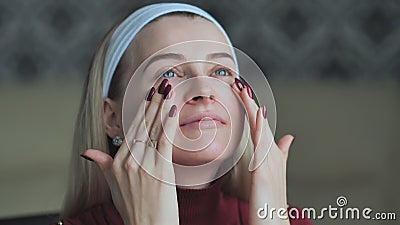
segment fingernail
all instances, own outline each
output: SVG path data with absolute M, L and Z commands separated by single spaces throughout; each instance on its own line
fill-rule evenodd
M 156 88 L 152 87 L 149 92 L 146 99 L 147 101 L 151 101 L 152 98 L 155 93 L 155 89 Z
M 293 135 L 293 139 L 291 143 L 292 144 L 293 144 L 296 138 L 296 135 Z
M 173 91 L 171 90 L 167 96 L 166 99 L 170 99 L 172 97 Z
M 252 91 L 250 87 L 251 86 L 246 85 L 247 92 L 250 98 L 253 99 L 253 96 Z
M 171 91 L 172 87 L 169 83 L 165 88 L 164 91 L 164 97 L 162 98 L 166 99 Z
M 177 109 L 176 105 L 172 105 L 172 106 L 169 112 L 169 117 L 174 117 L 176 114 Z
M 94 160 L 82 154 L 80 154 L 81 157 L 89 161 L 93 162 Z
M 235 83 L 237 87 L 240 91 L 242 91 L 244 87 L 243 84 L 239 79 L 235 78 Z
M 164 79 L 161 83 L 158 89 L 158 93 L 160 94 L 164 94 L 165 89 L 168 83 L 168 79 Z
M 262 113 L 264 118 L 266 119 L 267 114 L 266 109 L 266 108 L 265 104 L 262 108 Z

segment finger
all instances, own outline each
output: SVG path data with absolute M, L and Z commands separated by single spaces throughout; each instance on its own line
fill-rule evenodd
M 256 113 L 256 123 L 254 135 L 253 140 L 254 148 L 256 152 L 259 147 L 260 149 L 262 137 L 264 124 L 263 111 L 263 107 L 259 107 Z
M 156 157 L 156 167 L 159 168 L 158 174 L 162 180 L 168 183 L 175 183 L 175 177 L 173 168 L 172 164 L 173 146 L 175 135 L 177 131 L 178 127 L 178 115 L 177 108 L 174 104 L 170 109 L 164 123 L 163 132 L 159 140 L 158 151 Z
M 135 134 L 137 125 L 133 122 L 130 127 L 127 134 L 126 134 L 123 142 L 119 148 L 116 155 L 115 154 L 113 165 L 114 172 L 116 172 L 117 176 L 120 175 L 124 175 L 123 171 L 126 169 L 125 165 L 128 159 L 128 158 L 133 156 L 131 153 L 133 149 L 133 138 Z M 142 117 L 139 115 L 137 115 L 137 117 Z
M 143 122 L 145 116 L 144 111 L 146 104 L 147 104 L 145 100 L 143 100 L 140 105 L 136 114 L 136 115 L 133 120 L 129 126 L 128 132 L 124 133 L 124 140 L 120 148 L 123 146 L 129 147 L 127 148 L 130 149 L 133 143 L 133 141 L 136 136 L 136 135 L 138 128 Z M 119 153 L 117 153 L 116 158 L 118 154 Z
M 136 114 L 133 120 L 129 126 L 128 132 L 124 132 L 124 138 L 122 143 L 118 150 L 118 151 L 114 158 L 114 169 L 117 170 L 125 170 L 126 164 L 127 159 L 132 156 L 133 149 L 135 149 L 134 144 L 134 140 L 137 134 L 138 127 L 143 123 L 144 117 L 145 116 L 143 112 L 146 104 L 146 100 L 143 100 L 140 105 Z
M 82 154 L 83 156 L 92 160 L 97 164 L 103 173 L 104 176 L 109 184 L 110 186 L 113 179 L 112 167 L 113 165 L 113 158 L 108 154 L 104 152 L 98 150 L 92 149 L 88 149 Z
M 169 97 L 162 102 L 159 107 L 159 109 L 156 116 L 155 116 L 153 124 L 151 128 L 150 129 L 150 134 L 151 140 L 154 140 L 159 141 L 160 138 L 166 125 L 165 123 L 169 113 L 174 101 L 174 92 L 171 90 L 170 94 L 169 92 Z
M 262 118 L 263 122 L 262 126 L 262 136 L 260 142 L 263 147 L 263 153 L 262 153 L 264 157 L 263 157 L 264 159 L 269 152 L 272 146 L 272 145 L 276 146 L 274 139 L 274 136 L 268 122 L 267 114 L 266 109 L 267 111 L 265 104 L 262 108 L 261 106 Z
M 277 144 L 279 149 L 280 149 L 282 153 L 286 156 L 287 159 L 289 151 L 289 150 L 295 139 L 295 136 L 291 135 L 285 135 L 279 140 Z
M 169 83 L 168 79 L 163 79 L 156 90 L 156 92 L 153 96 L 153 97 L 148 103 L 146 107 L 146 128 L 148 131 L 150 139 L 154 140 L 156 138 L 152 135 L 158 132 L 159 128 L 157 114 L 158 116 L 161 107 L 164 101 L 167 97 L 172 87 Z
M 167 115 L 163 116 L 163 124 L 162 131 L 160 135 L 161 137 L 157 139 L 158 141 L 158 145 L 157 149 L 150 147 L 146 147 L 144 156 L 141 162 L 142 169 L 147 172 L 153 175 L 157 176 L 157 178 L 161 179 L 170 183 L 173 182 L 172 178 L 174 177 L 169 173 L 172 163 L 172 144 L 176 131 L 178 127 L 178 121 L 176 115 L 177 111 L 177 107 L 174 105 L 169 108 Z
M 235 78 L 234 81 L 231 86 L 238 94 L 242 92 L 245 87 L 244 83 L 237 78 Z
M 252 91 L 250 87 L 246 85 L 240 96 L 241 96 L 243 102 L 249 118 L 250 124 L 251 129 L 255 130 L 256 124 L 257 111 L 259 108 L 258 106 L 252 97 Z
M 256 124 L 256 117 L 258 108 L 259 108 L 253 98 L 253 93 L 249 85 L 247 85 L 240 81 L 239 79 L 235 78 L 235 82 L 232 85 L 232 87 L 239 96 L 241 99 L 244 105 L 247 114 L 249 119 L 250 125 L 251 130 L 254 131 Z
M 156 119 L 156 116 L 158 113 L 160 106 L 164 99 L 164 94 L 165 90 L 168 86 L 168 79 L 164 79 L 159 86 L 156 92 L 152 97 L 151 99 L 148 99 L 145 109 L 144 117 L 144 121 L 140 124 L 137 130 L 137 131 L 138 136 L 135 137 L 139 140 L 147 140 L 152 137 L 150 136 L 150 132 L 154 123 Z
M 256 170 L 265 160 L 265 159 L 269 153 L 271 148 L 274 143 L 274 141 L 272 133 L 268 124 L 268 121 L 266 117 L 266 107 L 264 106 L 259 108 L 257 112 L 255 134 L 254 132 L 253 140 L 255 151 L 252 158 L 251 162 L 249 165 L 249 170 L 252 171 Z
M 147 151 L 148 143 L 150 136 L 150 140 L 158 140 L 156 138 L 149 135 L 149 133 L 156 121 L 159 110 L 164 101 L 164 99 L 169 91 L 164 89 L 172 87 L 168 84 L 167 79 L 164 79 L 159 86 L 157 92 L 155 92 L 155 88 L 151 88 L 147 97 L 144 109 L 144 113 L 141 112 L 143 120 L 139 122 L 134 133 L 131 138 L 133 142 L 131 149 L 131 154 L 135 162 L 131 162 L 127 166 L 128 162 L 124 163 L 124 167 L 128 166 L 130 168 L 135 168 L 138 166 L 143 166 L 144 160 L 149 158 L 153 158 L 152 153 Z M 146 163 L 146 167 L 151 165 L 148 163 Z M 149 161 L 154 161 L 153 159 Z
M 177 114 L 178 114 L 176 105 L 172 105 L 169 110 L 168 115 L 164 120 L 164 124 L 163 131 L 159 140 L 158 146 L 158 150 L 160 153 L 162 157 L 171 162 L 172 162 L 172 155 L 173 143 L 178 127 L 178 118 Z
M 256 117 L 256 126 L 254 134 L 252 135 L 252 139 L 254 147 L 254 152 L 250 161 L 249 166 L 249 171 L 253 171 L 257 168 L 258 162 L 259 161 L 258 158 L 260 157 L 256 157 L 256 154 L 259 155 L 258 150 L 261 146 L 261 141 L 263 124 L 264 122 L 262 112 L 262 108 L 260 108 L 257 110 Z
M 125 173 L 120 173 L 113 171 L 113 158 L 109 155 L 101 151 L 93 149 L 88 149 L 83 155 L 82 153 L 83 156 L 92 160 L 97 164 L 102 172 L 109 187 L 111 191 L 111 194 L 113 199 L 118 198 L 122 199 L 121 194 L 121 192 L 115 192 L 115 187 L 120 187 L 125 188 L 129 186 L 127 185 L 123 185 L 121 186 L 117 184 L 121 181 L 126 181 L 127 179 L 127 174 Z

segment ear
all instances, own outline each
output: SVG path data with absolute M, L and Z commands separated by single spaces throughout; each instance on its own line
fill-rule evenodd
M 118 102 L 115 101 L 109 98 L 107 98 L 103 100 L 103 107 L 104 109 L 103 120 L 105 127 L 105 131 L 107 135 L 111 138 L 113 138 L 118 135 L 118 136 L 123 137 L 122 132 L 122 128 L 121 111 Z

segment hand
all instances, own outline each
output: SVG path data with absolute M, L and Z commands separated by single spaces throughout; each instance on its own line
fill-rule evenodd
M 174 137 L 178 123 L 176 117 L 176 107 L 172 105 L 173 94 L 164 100 L 168 93 L 164 94 L 160 94 L 154 89 L 156 93 L 150 98 L 143 102 L 126 135 L 123 142 L 114 159 L 104 152 L 92 149 L 86 151 L 83 155 L 93 160 L 100 168 L 107 182 L 111 192 L 113 203 L 121 216 L 125 225 L 154 225 L 163 224 L 178 225 L 179 223 L 177 198 L 175 185 L 168 184 L 159 180 L 174 181 L 174 172 L 172 164 L 172 145 L 168 139 Z M 149 139 L 149 133 L 151 140 L 158 140 L 157 150 L 140 141 Z M 166 109 L 171 109 L 167 115 L 163 115 L 164 121 L 164 127 L 161 126 L 161 106 L 168 108 Z M 146 112 L 141 114 L 142 108 L 146 108 Z M 162 159 L 160 155 L 164 157 L 166 160 Z M 157 178 L 152 177 L 148 172 Z M 160 91 L 164 93 L 168 91 Z M 151 131 L 147 132 L 147 128 Z
M 240 97 L 248 114 L 251 136 L 254 146 L 254 154 L 251 162 L 249 166 L 251 173 L 251 185 L 249 205 L 249 224 L 253 225 L 264 224 L 290 224 L 288 219 L 281 219 L 278 215 L 287 217 L 287 213 L 283 214 L 279 214 L 278 209 L 282 208 L 287 211 L 286 178 L 286 168 L 289 149 L 294 139 L 292 135 L 286 135 L 280 139 L 278 143 L 275 143 L 274 138 L 266 117 L 266 110 L 265 106 L 259 108 L 252 97 L 252 93 L 250 87 L 237 80 L 232 86 L 234 90 Z M 266 203 L 268 207 L 268 211 L 272 208 L 276 209 L 272 218 L 269 212 L 267 218 L 263 219 L 257 217 L 258 209 L 265 207 Z

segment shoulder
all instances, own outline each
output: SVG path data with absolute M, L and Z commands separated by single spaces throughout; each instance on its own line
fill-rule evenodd
M 115 208 L 112 203 L 105 203 L 103 204 L 97 205 L 73 217 L 69 218 L 63 218 L 59 221 L 52 224 L 53 225 L 89 225 L 87 224 L 94 225 L 104 225 L 113 224 L 117 225 L 119 224 L 123 224 L 122 218 L 120 216 L 118 212 Z

